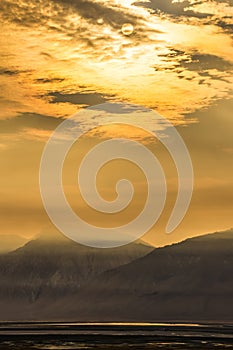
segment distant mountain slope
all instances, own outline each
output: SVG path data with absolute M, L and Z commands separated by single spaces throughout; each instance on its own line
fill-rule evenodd
M 21 248 L 9 254 L 0 257 L 0 298 L 21 298 L 26 301 L 30 302 L 34 302 L 40 297 L 44 296 L 60 297 L 66 295 L 71 295 L 79 289 L 81 285 L 104 271 L 115 268 L 121 265 L 126 264 L 148 253 L 154 249 L 150 246 L 139 243 L 130 244 L 121 248 L 111 249 L 97 249 L 84 246 L 65 238 L 61 238 L 50 240 L 42 238 L 31 241 Z
M 149 320 L 229 320 L 233 321 L 233 231 L 223 232 L 190 239 L 178 244 L 156 249 L 148 255 L 126 265 L 104 273 L 89 283 L 80 290 L 77 296 L 70 299 L 63 299 L 59 306 L 59 312 L 55 312 L 52 305 L 47 314 L 65 318 L 89 320 L 132 320 L 136 321 Z
M 24 245 L 27 241 L 27 239 L 21 236 L 5 234 L 6 235 L 0 235 L 0 254 L 4 254 L 14 250 Z
M 84 247 L 67 240 L 66 244 L 59 242 L 51 245 L 42 240 L 31 242 L 21 249 L 0 259 L 0 320 L 62 320 L 85 321 L 169 321 L 173 320 L 194 321 L 202 320 L 213 321 L 233 321 L 233 230 L 190 239 L 183 242 L 162 248 L 155 249 L 147 255 L 140 257 L 151 248 L 135 244 L 123 247 L 115 252 L 108 250 L 100 250 Z M 133 261 L 137 255 L 138 259 Z

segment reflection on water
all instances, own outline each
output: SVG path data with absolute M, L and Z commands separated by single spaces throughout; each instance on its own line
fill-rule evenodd
M 51 349 L 104 349 L 118 349 L 122 350 L 127 349 L 181 349 L 233 349 L 233 325 L 229 324 L 200 324 L 156 323 L 52 323 L 44 322 L 34 323 L 26 322 L 24 323 L 0 323 L 0 349 L 38 349 L 42 350 Z

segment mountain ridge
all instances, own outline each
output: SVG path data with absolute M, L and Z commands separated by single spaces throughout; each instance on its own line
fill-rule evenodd
M 161 248 L 157 248 L 119 266 L 109 267 L 103 271 L 92 274 L 90 278 L 85 280 L 77 287 L 80 271 L 76 274 L 70 276 L 70 256 L 65 254 L 60 261 L 61 267 L 56 275 L 48 278 L 49 283 L 36 294 L 35 289 L 32 293 L 32 298 L 29 300 L 16 289 L 17 294 L 3 293 L 2 284 L 0 290 L 0 319 L 13 319 L 93 321 L 133 321 L 184 320 L 188 321 L 199 320 L 215 321 L 217 320 L 232 321 L 233 305 L 233 230 L 224 231 L 187 239 L 182 242 Z M 9 254 L 9 256 L 18 256 L 21 260 L 26 257 L 26 263 L 31 259 L 39 258 L 34 252 L 30 253 L 30 244 L 26 244 L 29 251 L 25 256 L 25 248 Z M 92 248 L 82 247 L 84 256 Z M 128 251 L 129 247 L 122 247 L 119 251 L 124 251 L 123 255 Z M 0 276 L 2 282 L 2 266 L 0 258 Z M 54 245 L 50 246 L 50 251 L 53 246 L 53 257 L 56 257 Z M 45 264 L 45 260 L 41 259 L 39 268 Z M 64 290 L 60 289 L 62 280 Z M 95 258 L 91 264 L 95 267 Z M 28 271 L 34 270 L 30 266 Z M 14 285 L 18 283 L 14 279 Z M 60 279 L 61 275 L 64 280 Z

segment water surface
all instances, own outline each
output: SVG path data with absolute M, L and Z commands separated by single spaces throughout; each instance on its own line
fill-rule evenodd
M 117 349 L 121 350 L 128 349 L 201 349 L 233 349 L 233 324 L 210 324 L 166 323 L 77 323 L 47 322 L 30 322 L 14 323 L 4 322 L 0 324 L 0 349 L 52 349 L 56 350 L 61 349 Z

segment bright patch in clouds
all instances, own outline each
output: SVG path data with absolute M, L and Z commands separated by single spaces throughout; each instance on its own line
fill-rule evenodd
M 48 0 L 27 2 L 22 1 L 3 0 L 1 6 L 1 16 L 3 23 L 1 38 L 1 44 L 4 54 L 1 59 L 1 65 L 4 69 L 18 70 L 15 75 L 1 75 L 2 85 L 2 105 L 1 119 L 24 111 L 61 116 L 67 116 L 77 111 L 79 106 L 63 102 L 51 105 L 47 91 L 60 91 L 70 93 L 92 90 L 115 96 L 115 100 L 132 102 L 154 108 L 177 122 L 183 122 L 182 114 L 193 111 L 217 99 L 228 95 L 231 85 L 231 69 L 225 72 L 222 80 L 215 79 L 216 71 L 206 78 L 197 71 L 183 67 L 182 73 L 177 73 L 176 67 L 181 57 L 176 55 L 164 65 L 167 55 L 172 55 L 174 49 L 182 52 L 182 55 L 190 56 L 194 53 L 216 55 L 228 61 L 232 61 L 233 53 L 229 34 L 220 29 L 214 21 L 209 23 L 206 19 L 190 17 L 188 22 L 184 20 L 184 15 L 176 16 L 176 20 L 161 10 L 160 14 L 150 13 L 149 9 L 156 6 L 154 1 L 135 3 L 131 1 L 82 1 L 75 2 L 69 0 L 63 1 Z M 186 2 L 185 12 L 190 11 L 197 13 L 207 12 L 215 17 L 223 13 L 230 13 L 227 3 L 205 2 L 191 2 L 189 7 Z M 163 6 L 167 3 L 168 10 L 178 2 L 164 1 Z M 11 95 L 7 94 L 11 85 Z M 208 66 L 204 73 L 209 71 Z

